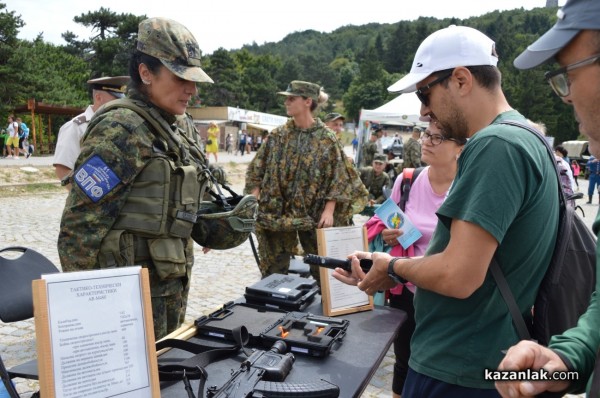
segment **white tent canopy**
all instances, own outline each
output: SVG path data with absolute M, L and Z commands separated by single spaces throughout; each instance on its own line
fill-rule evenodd
M 371 124 L 380 124 L 402 126 L 407 126 L 424 125 L 419 121 L 420 113 L 421 103 L 417 96 L 413 93 L 409 93 L 400 95 L 387 103 L 373 110 L 362 109 L 360 115 L 357 134 L 360 143 L 365 143 L 368 139 L 369 128 Z M 360 162 L 362 145 L 360 145 L 356 158 Z
M 380 124 L 411 126 L 419 123 L 420 110 L 421 104 L 415 93 L 406 94 L 400 95 L 382 106 L 373 110 L 361 109 L 360 122 L 367 121 L 374 122 Z

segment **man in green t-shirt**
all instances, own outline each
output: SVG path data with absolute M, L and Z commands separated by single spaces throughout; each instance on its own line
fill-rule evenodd
M 418 287 L 414 300 L 416 329 L 412 338 L 408 373 L 402 397 L 498 397 L 493 381 L 484 378 L 486 369 L 496 369 L 502 358 L 502 351 L 519 340 L 506 305 L 488 269 L 492 258 L 496 258 L 524 316 L 530 317 L 536 293 L 549 264 L 556 239 L 559 210 L 554 164 L 541 140 L 529 131 L 501 123 L 510 120 L 526 123 L 526 119 L 509 105 L 502 91 L 494 42 L 482 33 L 472 28 L 453 25 L 430 34 L 418 48 L 410 73 L 391 86 L 390 91 L 404 93 L 415 92 L 422 103 L 421 113 L 442 129 L 445 139 L 468 140 L 458 160 L 458 171 L 447 198 L 437 212 L 438 222 L 425 256 L 420 258 L 393 258 L 386 253 L 357 253 L 352 258 L 353 274 L 337 269 L 333 276 L 346 283 L 354 284 L 370 295 L 408 280 Z M 374 265 L 367 274 L 361 272 L 357 258 L 373 258 Z
M 557 24 L 514 60 L 514 65 L 520 69 L 529 69 L 548 62 L 557 61 L 560 68 L 546 74 L 549 83 L 557 95 L 574 108 L 581 133 L 588 137 L 590 154 L 600 158 L 600 2 L 596 0 L 571 0 L 559 11 Z M 600 365 L 598 353 L 600 346 L 600 298 L 598 294 L 600 279 L 596 277 L 596 288 L 587 311 L 581 316 L 576 327 L 572 328 L 557 336 L 553 336 L 547 348 L 530 341 L 520 343 L 510 349 L 498 368 L 504 370 L 543 369 L 548 372 L 570 371 L 578 377 L 567 381 L 546 381 L 538 382 L 524 381 L 500 382 L 495 385 L 504 397 L 536 396 L 544 391 L 567 393 L 579 393 L 585 390 L 588 397 L 597 397 L 600 390 Z M 600 213 L 593 224 L 593 231 L 597 236 L 600 232 Z M 596 251 L 596 274 L 600 274 L 600 259 Z M 561 373 L 562 378 L 569 374 Z

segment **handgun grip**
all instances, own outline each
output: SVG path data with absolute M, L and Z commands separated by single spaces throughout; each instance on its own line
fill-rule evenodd
M 277 382 L 259 381 L 252 392 L 264 394 L 262 396 L 270 398 L 308 397 L 315 398 L 334 398 L 339 397 L 340 390 L 338 386 L 322 379 L 320 381 L 304 383 L 289 383 Z

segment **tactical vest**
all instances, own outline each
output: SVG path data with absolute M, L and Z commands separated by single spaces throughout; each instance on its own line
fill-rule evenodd
M 142 102 L 125 99 L 110 102 L 100 109 L 95 116 L 117 108 L 127 108 L 135 112 L 153 127 L 156 138 L 152 155 L 135 178 L 129 195 L 112 228 L 102 241 L 99 256 L 100 267 L 111 267 L 129 265 L 148 265 L 151 273 L 155 273 L 160 280 L 179 278 L 185 276 L 193 263 L 193 253 L 190 235 L 197 218 L 199 204 L 210 181 L 207 175 L 205 158 L 195 142 L 183 132 L 179 135 L 173 133 L 170 126 L 154 108 L 149 108 Z M 177 154 L 171 157 L 166 153 Z

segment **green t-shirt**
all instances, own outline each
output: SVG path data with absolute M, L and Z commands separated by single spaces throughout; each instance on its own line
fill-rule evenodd
M 476 133 L 467 143 L 459 158 L 457 174 L 448 197 L 438 211 L 439 221 L 426 254 L 438 253 L 444 250 L 450 238 L 450 225 L 453 218 L 476 224 L 492 234 L 499 243 L 496 255 L 523 315 L 528 316 L 542 278 L 549 264 L 557 233 L 559 207 L 557 179 L 552 161 L 540 140 L 529 131 L 513 126 L 493 124 Z M 415 298 L 416 329 L 411 342 L 411 356 L 409 364 L 414 371 L 448 383 L 474 388 L 494 388 L 492 381 L 484 381 L 484 369 L 496 369 L 503 356 L 501 351 L 507 349 L 519 340 L 507 307 L 498 290 L 492 276 L 488 273 L 482 285 L 467 299 L 458 299 L 440 295 L 425 289 L 418 289 Z M 527 122 L 517 111 L 510 111 L 499 115 L 493 123 L 508 120 Z

